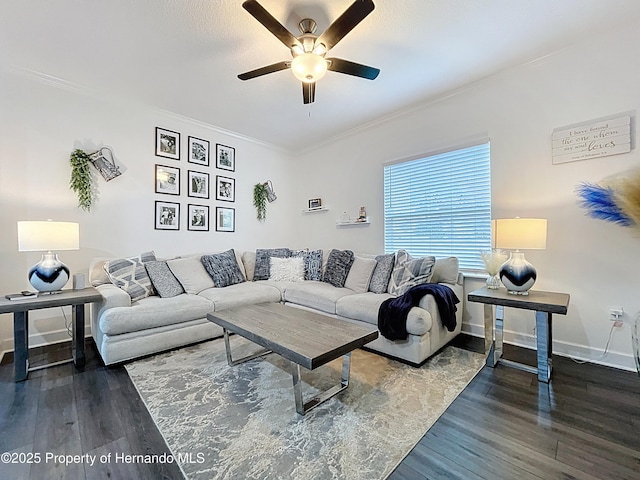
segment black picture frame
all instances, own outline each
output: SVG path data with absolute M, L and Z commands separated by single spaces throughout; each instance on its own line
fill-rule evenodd
M 155 166 L 155 192 L 157 193 L 171 195 L 180 195 L 180 169 L 181 168 L 157 164 Z
M 191 231 L 209 231 L 209 206 L 204 205 L 188 204 L 188 212 L 187 229 Z
M 155 201 L 155 230 L 180 230 L 180 204 L 175 202 Z
M 235 208 L 223 207 L 216 207 L 216 231 L 221 232 L 235 232 Z
M 235 179 L 229 177 L 217 175 L 216 178 L 216 200 L 230 202 L 235 202 Z
M 191 197 L 207 199 L 210 197 L 209 190 L 210 190 L 209 175 L 208 173 L 188 170 L 188 196 Z
M 314 199 L 310 199 L 308 202 L 308 208 L 311 209 L 317 209 L 322 207 L 322 202 L 320 198 L 316 198 Z
M 236 148 L 220 144 L 216 144 L 216 168 L 223 169 L 221 170 L 235 171 L 235 149 Z
M 180 160 L 180 133 L 159 127 L 156 127 L 155 150 L 155 155 L 176 160 Z
M 209 166 L 210 162 L 210 142 L 206 140 L 190 136 L 188 138 L 188 155 L 187 160 L 188 162 L 204 166 Z

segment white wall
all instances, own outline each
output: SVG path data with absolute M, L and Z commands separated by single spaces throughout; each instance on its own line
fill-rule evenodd
M 551 156 L 551 135 L 554 128 L 624 112 L 637 111 L 640 106 L 640 59 L 634 52 L 640 48 L 640 33 L 635 27 L 622 29 L 586 41 L 539 61 L 491 77 L 429 104 L 347 133 L 341 138 L 305 154 L 299 162 L 298 206 L 302 209 L 309 198 L 322 197 L 330 212 L 300 215 L 304 243 L 315 246 L 333 245 L 368 252 L 383 252 L 383 163 L 423 154 L 445 147 L 466 143 L 469 139 L 487 137 L 491 138 L 493 217 L 541 217 L 549 219 L 547 250 L 527 252 L 527 257 L 538 269 L 536 289 L 571 293 L 569 315 L 554 317 L 554 351 L 634 370 L 631 356 L 630 323 L 640 308 L 640 298 L 637 294 L 640 265 L 640 236 L 638 232 L 588 217 L 578 205 L 574 187 L 582 181 L 597 181 L 639 165 L 637 152 L 553 166 Z M 509 310 L 505 326 L 507 341 L 534 346 L 533 314 Z M 371 226 L 337 230 L 335 221 L 345 209 L 353 217 L 361 204 L 366 206 L 372 222 Z M 611 305 L 622 305 L 625 310 L 625 326 L 614 331 L 608 356 L 600 359 L 611 329 L 607 311 Z M 483 334 L 481 306 L 470 304 L 464 330 L 479 335 Z M 483 284 L 477 280 L 467 280 L 467 292 Z
M 251 249 L 258 247 L 280 246 L 292 243 L 292 230 L 286 228 L 292 215 L 292 182 L 288 153 L 211 126 L 123 99 L 111 98 L 103 93 L 91 92 L 65 82 L 29 72 L 13 70 L 0 72 L 0 129 L 0 222 L 2 229 L 0 240 L 0 292 L 14 292 L 31 288 L 27 279 L 27 270 L 41 258 L 39 253 L 18 253 L 16 226 L 17 220 L 41 220 L 48 219 L 80 222 L 80 251 L 59 252 L 60 257 L 74 273 L 87 271 L 90 259 L 99 256 L 127 256 L 153 249 L 159 257 L 195 252 L 212 252 L 230 248 Z M 99 197 L 90 213 L 78 209 L 76 196 L 68 187 L 70 174 L 69 155 L 75 147 L 91 152 L 101 145 L 111 145 L 118 161 L 127 171 L 107 184 L 96 171 Z M 61 311 L 56 308 L 33 313 L 30 325 L 31 345 L 68 339 Z M 157 195 L 154 190 L 154 164 L 172 165 L 181 168 L 181 196 Z M 154 229 L 154 204 L 155 200 L 178 201 L 181 205 L 181 226 L 179 231 L 159 231 Z M 155 126 L 159 126 L 181 133 L 182 148 L 180 161 L 154 156 Z M 253 184 L 271 179 L 279 199 L 268 206 L 266 223 L 257 222 L 252 204 Z M 189 135 L 208 140 L 212 149 L 211 167 L 204 167 L 186 162 L 187 139 Z M 211 198 L 207 200 L 188 197 L 186 178 L 189 169 L 210 173 Z M 186 212 L 188 203 L 210 205 L 210 232 L 187 231 Z M 236 178 L 236 200 L 233 204 L 215 201 L 215 174 Z M 215 232 L 215 206 L 229 206 L 236 209 L 236 233 Z M 236 172 L 215 169 L 215 143 L 236 147 Z M 0 324 L 0 352 L 13 349 L 12 317 L 2 314 Z

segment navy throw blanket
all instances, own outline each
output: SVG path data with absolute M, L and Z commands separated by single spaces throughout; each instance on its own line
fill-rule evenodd
M 456 304 L 460 302 L 452 288 L 436 283 L 427 283 L 415 286 L 411 288 L 401 296 L 385 300 L 380 306 L 378 316 L 378 329 L 383 336 L 390 340 L 403 340 L 407 338 L 406 322 L 408 314 L 411 308 L 418 305 L 423 297 L 428 294 L 432 294 L 436 302 L 442 322 L 449 332 L 456 328 Z

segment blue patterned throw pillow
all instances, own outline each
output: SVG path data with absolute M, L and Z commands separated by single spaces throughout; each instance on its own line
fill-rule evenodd
M 404 250 L 398 250 L 394 269 L 392 273 L 388 291 L 390 294 L 399 296 L 403 294 L 412 287 L 416 285 L 427 283 L 431 280 L 435 263 L 435 257 L 430 256 L 414 259 L 409 253 Z
M 112 283 L 129 294 L 132 302 L 134 302 L 155 294 L 154 288 L 143 263 L 156 260 L 155 253 L 151 251 L 142 254 L 136 257 L 131 257 L 108 261 L 104 265 L 104 269 Z
M 201 260 L 202 264 L 213 280 L 215 287 L 219 288 L 244 282 L 246 281 L 245 277 L 240 269 L 233 249 L 221 253 L 209 255 L 202 255 Z
M 388 254 L 386 255 L 379 255 L 375 258 L 377 263 L 369 284 L 369 291 L 380 294 L 387 292 L 389 282 L 395 263 L 395 254 Z
M 301 250 L 293 252 L 293 256 L 303 257 L 305 273 L 305 280 L 322 281 L 322 272 L 323 254 L 322 250 L 316 250 L 312 251 L 306 250 Z
M 355 257 L 354 253 L 348 249 L 343 251 L 334 249 L 330 253 L 327 262 L 326 268 L 323 276 L 322 281 L 339 288 L 344 287 L 350 268 L 354 261 Z

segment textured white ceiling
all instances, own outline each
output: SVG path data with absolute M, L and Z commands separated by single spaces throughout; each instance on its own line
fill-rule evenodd
M 289 50 L 241 7 L 242 0 L 0 0 L 0 61 L 2 65 L 30 70 L 124 98 L 135 98 L 145 103 L 294 151 L 305 150 L 353 128 L 410 107 L 510 67 L 539 58 L 578 42 L 581 38 L 631 22 L 640 23 L 640 2 L 636 0 L 401 0 L 375 0 L 376 9 L 332 50 L 330 55 L 381 68 L 379 77 L 374 82 L 331 72 L 318 82 L 315 104 L 304 106 L 300 83 L 286 70 L 244 82 L 237 79 L 236 74 L 290 58 Z M 260 4 L 297 36 L 297 22 L 306 16 L 316 20 L 319 34 L 351 4 L 352 0 L 260 0 Z

